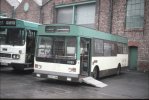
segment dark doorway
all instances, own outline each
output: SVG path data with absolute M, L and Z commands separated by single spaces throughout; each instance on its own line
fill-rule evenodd
M 129 49 L 129 69 L 137 70 L 135 69 L 137 69 L 137 65 L 138 55 L 138 48 L 134 46 L 130 46 Z

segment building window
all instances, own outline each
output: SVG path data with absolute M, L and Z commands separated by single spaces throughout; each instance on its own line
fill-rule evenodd
M 118 51 L 117 52 L 118 48 L 116 42 L 114 42 L 112 43 L 111 41 L 111 56 L 116 56 Z
M 111 54 L 112 48 L 110 43 L 108 42 L 104 42 L 104 56 L 111 56 Z
M 117 49 L 117 54 L 123 54 L 123 44 L 119 43 L 117 43 L 117 47 L 118 51 Z
M 141 28 L 143 28 L 144 24 L 144 0 L 127 0 L 127 7 L 126 22 L 126 29 Z
M 5 17 L 8 15 L 6 12 L 4 12 L 0 11 L 0 16 Z
M 103 48 L 103 40 L 98 39 L 94 39 L 94 49 L 93 47 L 94 52 L 94 56 L 103 56 L 103 51 L 104 53 Z
M 57 8 L 57 23 L 60 24 L 75 24 L 84 26 L 92 28 L 96 28 L 94 27 L 95 19 L 95 2 L 92 3 L 82 4 L 71 5 Z
M 76 24 L 88 27 L 94 28 L 95 16 L 95 4 L 88 4 L 84 5 L 81 5 L 77 6 L 76 11 L 76 17 L 75 15 L 76 19 Z
M 57 23 L 62 24 L 71 24 L 72 22 L 73 12 L 73 8 L 71 7 L 67 7 L 63 8 L 57 9 Z

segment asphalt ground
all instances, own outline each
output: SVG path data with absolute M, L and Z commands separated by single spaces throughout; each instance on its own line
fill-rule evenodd
M 33 77 L 31 71 L 19 72 L 13 72 L 12 68 L 6 67 L 8 68 L 1 68 L 0 71 L 0 99 L 51 99 L 149 99 L 149 72 L 127 71 L 122 72 L 119 76 L 115 75 L 109 76 L 101 79 L 99 80 L 109 85 L 103 88 L 99 88 L 83 83 L 76 83 L 60 81 L 56 80 L 46 79 L 41 79 Z

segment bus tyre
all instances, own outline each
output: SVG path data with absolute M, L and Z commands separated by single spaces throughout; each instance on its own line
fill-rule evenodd
M 121 67 L 119 66 L 118 65 L 117 71 L 117 75 L 120 75 L 121 71 Z
M 95 67 L 93 71 L 92 77 L 95 79 L 99 79 L 99 71 L 97 67 Z

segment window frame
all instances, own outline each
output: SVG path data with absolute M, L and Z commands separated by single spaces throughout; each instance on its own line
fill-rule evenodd
M 135 4 L 128 4 L 128 2 L 129 0 L 126 1 L 126 11 L 125 11 L 125 30 L 130 30 L 131 29 L 132 30 L 133 29 L 133 30 L 136 30 L 136 29 L 143 29 L 144 28 L 144 15 L 145 15 L 144 10 L 145 9 L 145 0 L 140 0 L 140 2 L 138 3 L 135 2 Z M 142 26 L 137 26 L 136 25 L 132 27 L 132 26 L 131 27 L 126 26 L 128 25 L 128 23 L 131 23 L 131 24 L 136 23 L 136 22 L 133 22 L 131 21 L 131 22 L 129 22 L 127 21 L 128 19 L 127 17 L 132 17 L 133 20 L 135 18 L 141 17 L 141 14 L 140 13 L 141 13 L 141 11 L 143 10 L 143 20 L 140 21 L 140 22 L 142 21 L 143 22 L 142 24 Z M 128 10 L 128 5 L 131 5 L 130 7 L 132 7 L 132 5 L 136 6 L 136 4 L 140 4 L 141 5 L 143 3 L 144 4 L 143 9 L 140 8 L 140 9 L 133 9 L 133 10 L 132 9 Z M 135 11 L 136 12 L 136 11 L 140 11 L 139 13 L 139 15 L 135 15 L 135 17 L 134 17 L 134 15 L 132 16 L 130 15 L 130 16 L 127 15 L 128 11 Z M 139 24 L 141 25 L 140 23 Z M 144 1 L 142 2 L 142 1 Z M 137 12 L 138 13 L 138 12 Z M 135 13 L 136 14 L 136 13 Z M 134 17 L 134 18 L 133 18 Z M 137 22 L 138 23 L 138 22 Z
M 109 57 L 107 56 L 112 56 L 112 47 L 111 42 L 113 41 L 104 40 L 103 45 L 104 46 L 103 49 L 104 53 L 103 51 L 103 56 Z M 105 44 L 108 44 L 110 47 L 110 55 L 105 55 Z M 109 49 L 108 50 L 109 52 Z
M 94 38 L 93 41 L 93 56 L 104 56 L 104 40 L 102 39 Z M 99 40 L 101 42 L 102 40 L 102 53 L 98 53 L 97 54 L 96 49 L 95 45 L 97 39 L 99 43 Z
M 72 12 L 72 22 L 69 24 L 76 24 L 77 23 L 76 19 L 77 21 L 77 13 L 76 15 L 77 11 L 76 13 L 77 10 L 77 6 L 81 6 L 82 4 L 82 6 L 88 4 L 92 4 L 90 5 L 94 4 L 95 6 L 95 13 L 94 17 L 95 17 L 96 13 L 96 0 L 88 0 L 90 1 L 85 1 L 76 3 L 66 4 L 60 4 L 55 6 L 56 12 L 56 23 L 59 24 L 61 23 L 57 23 L 58 21 L 58 9 L 70 7 L 72 7 L 73 11 Z M 94 19 L 93 25 L 94 23 L 95 24 L 95 18 Z M 94 27 L 89 27 L 91 28 L 95 28 L 95 25 L 94 25 Z M 76 25 L 80 25 L 82 24 L 78 24 Z
M 94 57 L 102 56 L 105 57 L 110 57 L 117 56 L 117 54 L 128 54 L 128 45 L 127 44 L 114 41 L 99 39 L 101 38 L 93 38 L 92 49 L 93 47 L 92 51 L 93 49 L 93 53 L 92 53 Z M 102 46 L 103 51 L 104 52 L 100 54 L 95 52 L 95 48 L 96 50 L 95 45 L 95 40 L 99 40 L 103 41 L 103 46 L 102 44 L 103 48 Z M 108 43 L 109 44 L 111 48 L 110 53 L 110 55 L 105 55 L 105 47 L 104 43 Z M 115 48 L 112 48 L 112 44 L 114 47 Z
M 74 7 L 72 6 L 70 6 L 66 7 L 60 8 L 60 10 L 64 9 L 62 10 L 67 9 L 72 10 L 71 14 L 72 12 L 72 18 L 69 19 L 71 19 L 71 23 L 67 23 L 69 24 L 73 24 L 74 20 L 73 22 L 74 11 Z M 66 23 L 58 23 L 58 19 L 59 15 L 58 17 L 59 8 L 57 9 L 56 10 L 56 23 L 59 24 L 68 24 Z

